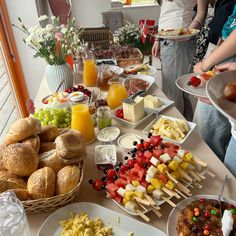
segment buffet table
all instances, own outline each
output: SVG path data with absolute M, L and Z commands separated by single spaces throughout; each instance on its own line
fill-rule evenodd
M 201 189 L 197 188 L 191 190 L 192 193 L 196 195 L 201 194 L 219 194 L 221 190 L 222 185 L 225 175 L 228 174 L 228 181 L 223 194 L 226 197 L 236 200 L 236 180 L 224 165 L 199 136 L 194 130 L 183 145 L 184 148 L 189 150 L 202 160 L 208 164 L 211 171 L 216 174 L 216 178 L 206 175 L 206 179 L 201 182 L 203 186 Z M 93 202 L 106 207 L 110 209 L 121 213 L 128 216 L 128 214 L 118 207 L 111 199 L 107 199 L 104 192 L 95 191 L 88 182 L 89 179 L 95 179 L 99 177 L 99 172 L 94 163 L 94 149 L 98 142 L 99 141 L 95 141 L 88 145 L 87 146 L 87 158 L 85 161 L 84 177 L 78 198 L 78 201 L 85 202 Z M 147 213 L 151 220 L 148 224 L 152 225 L 165 232 L 166 232 L 167 219 L 172 208 L 165 202 L 161 207 L 162 218 L 158 218 L 153 212 Z M 28 215 L 29 226 L 31 227 L 32 235 L 37 235 L 39 228 L 44 221 L 51 213 L 35 214 Z M 113 121 L 113 125 L 119 127 L 121 131 L 121 134 L 128 133 L 135 133 L 143 137 L 146 137 L 142 132 L 143 128 L 147 126 L 151 122 L 154 117 L 152 117 L 143 124 L 135 129 L 128 128 L 120 124 Z M 36 109 L 42 106 L 41 99 L 50 93 L 46 84 L 45 79 L 43 79 L 36 98 L 35 101 Z M 173 105 L 161 114 L 183 119 L 183 117 Z M 155 94 L 161 97 L 166 97 L 156 84 L 153 84 L 149 92 L 151 94 Z M 117 148 L 118 155 L 118 159 L 125 156 L 126 151 Z M 177 198 L 172 200 L 177 204 Z M 138 217 L 134 217 L 138 220 L 143 221 Z

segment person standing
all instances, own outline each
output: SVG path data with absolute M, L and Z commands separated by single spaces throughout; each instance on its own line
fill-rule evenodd
M 189 120 L 191 120 L 193 112 L 191 103 L 187 95 L 178 89 L 175 84 L 175 80 L 180 76 L 184 74 L 189 73 L 189 68 L 195 54 L 196 48 L 196 43 L 195 39 L 185 41 L 169 40 L 162 40 L 157 39 L 154 44 L 152 50 L 152 56 L 161 56 L 162 66 L 163 90 L 166 95 L 171 99 L 175 101 L 176 106 L 181 113 Z M 164 29 L 173 29 L 188 28 L 199 29 L 203 26 L 207 12 L 208 4 L 208 0 L 163 0 L 159 2 L 161 7 L 161 11 L 159 21 L 159 30 Z M 193 17 L 194 14 L 193 9 L 197 4 L 197 10 L 196 15 L 197 16 Z

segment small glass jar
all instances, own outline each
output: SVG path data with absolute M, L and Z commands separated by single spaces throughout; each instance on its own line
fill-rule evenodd
M 97 108 L 97 125 L 99 130 L 103 129 L 103 128 L 111 126 L 111 112 L 109 107 L 107 106 L 101 106 Z

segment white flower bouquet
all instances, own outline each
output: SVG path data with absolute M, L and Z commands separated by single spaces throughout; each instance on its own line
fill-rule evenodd
M 54 16 L 51 17 L 51 24 L 43 24 L 48 20 L 48 17 L 44 15 L 39 17 L 39 24 L 29 28 L 26 27 L 21 19 L 22 18 L 18 18 L 20 26 L 12 25 L 23 31 L 27 36 L 22 40 L 30 47 L 37 52 L 34 57 L 40 57 L 45 59 L 48 64 L 53 65 L 61 65 L 65 63 L 68 56 L 72 54 L 76 55 L 82 48 L 84 46 L 79 39 L 78 35 L 81 30 L 81 28 L 75 26 L 75 18 L 69 19 L 66 24 L 60 24 L 59 18 Z

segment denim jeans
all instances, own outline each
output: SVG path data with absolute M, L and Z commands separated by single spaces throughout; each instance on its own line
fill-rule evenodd
M 236 140 L 233 136 L 230 141 L 227 149 L 226 152 L 224 163 L 226 166 L 235 177 L 236 179 Z
M 207 104 L 202 102 L 198 100 L 198 101 L 195 112 L 193 121 L 197 123 L 197 131 L 207 144 L 219 158 L 223 163 L 228 144 L 231 137 L 231 125 L 227 118 L 223 115 L 212 105 Z

